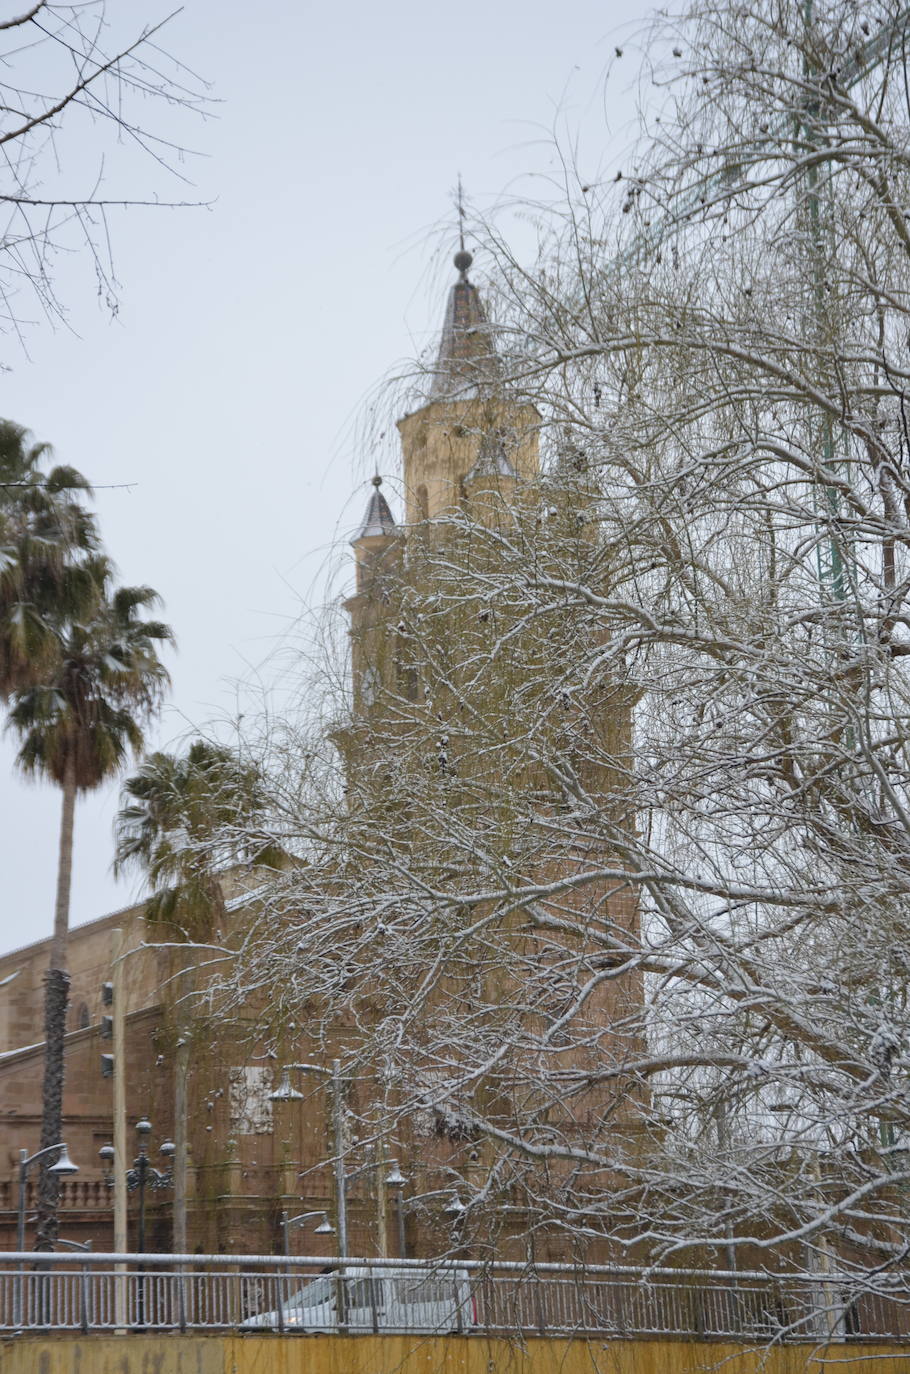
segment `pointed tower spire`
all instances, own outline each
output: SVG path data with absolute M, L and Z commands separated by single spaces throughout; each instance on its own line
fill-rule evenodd
M 407 526 L 420 525 L 463 507 L 470 490 L 493 491 L 504 500 L 517 480 L 529 481 L 539 470 L 538 437 L 542 419 L 534 404 L 517 398 L 509 385 L 479 293 L 467 275 L 474 259 L 465 246 L 463 196 L 459 177 L 457 197 L 458 249 L 453 258 L 458 277 L 449 291 L 441 339 L 422 404 L 397 422 L 402 444 Z
M 356 709 L 360 712 L 371 705 L 381 684 L 393 682 L 396 670 L 394 656 L 388 654 L 387 621 L 387 587 L 400 568 L 404 552 L 404 541 L 387 502 L 381 492 L 382 478 L 377 472 L 372 479 L 373 488 L 361 526 L 351 541 L 356 557 L 356 590 L 343 604 L 351 616 L 352 666 Z
M 469 281 L 467 273 L 473 261 L 472 255 L 464 248 L 462 220 L 460 220 L 460 247 L 454 258 L 454 264 L 460 276 L 449 292 L 440 346 L 429 392 L 430 401 L 463 399 L 490 391 L 500 381 L 500 364 L 477 288 Z
M 370 497 L 364 519 L 358 532 L 350 542 L 355 545 L 362 539 L 382 538 L 394 535 L 397 529 L 396 523 L 387 502 L 379 489 L 382 483 L 382 477 L 377 473 L 372 479 L 373 491 Z
M 399 530 L 388 504 L 379 489 L 382 483 L 382 477 L 377 473 L 372 479 L 373 488 L 362 524 L 350 542 L 355 551 L 356 560 L 357 594 L 370 590 L 389 567 L 389 559 L 394 557 L 393 550 L 398 543 Z

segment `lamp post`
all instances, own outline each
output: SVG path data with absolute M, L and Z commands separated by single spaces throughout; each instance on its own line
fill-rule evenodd
M 331 1079 L 335 1191 L 336 1199 L 338 1246 L 339 1258 L 343 1259 L 348 1257 L 348 1239 L 346 1193 L 346 1179 L 344 1166 L 343 1111 L 343 1083 L 340 1060 L 334 1059 L 330 1070 L 320 1065 L 305 1063 L 294 1063 L 282 1067 L 279 1087 L 270 1094 L 270 1101 L 303 1101 L 304 1095 L 295 1089 L 290 1082 L 290 1071 L 314 1072 Z
M 322 1218 L 321 1223 L 314 1228 L 314 1233 L 323 1235 L 334 1234 L 335 1229 L 324 1211 L 308 1211 L 291 1218 L 285 1209 L 281 1214 L 281 1222 L 284 1257 L 286 1261 L 290 1259 L 290 1231 L 292 1226 L 301 1226 L 310 1219 L 317 1216 Z M 284 1305 L 288 1299 L 287 1293 L 290 1270 L 288 1266 L 283 1272 L 280 1281 L 281 1302 L 279 1308 L 279 1330 L 284 1331 Z M 343 1295 L 339 1281 L 339 1298 L 343 1303 Z
M 148 1142 L 153 1126 L 147 1117 L 142 1117 L 136 1124 L 138 1152 L 131 1168 L 125 1170 L 125 1186 L 130 1191 L 139 1190 L 138 1217 L 137 1253 L 144 1254 L 146 1249 L 146 1188 L 161 1189 L 173 1186 L 173 1169 L 159 1170 L 152 1165 L 148 1156 Z M 113 1168 L 107 1181 L 111 1186 L 115 1185 L 117 1176 L 113 1166 L 116 1161 L 116 1151 L 112 1145 L 104 1145 L 98 1152 L 100 1157 Z M 140 1270 L 138 1285 L 138 1326 L 144 1326 L 144 1288 L 145 1272 Z M 176 1146 L 169 1140 L 165 1140 L 159 1148 L 161 1155 L 168 1159 L 173 1159 Z
M 89 1281 L 87 1264 L 82 1264 L 81 1269 L 80 1324 L 80 1328 L 85 1335 L 89 1329 Z M 71 1250 L 86 1253 L 92 1253 L 93 1243 L 91 1237 L 83 1242 L 69 1240 L 58 1237 L 57 1244 Z
M 406 1258 L 406 1245 L 405 1224 L 403 1190 L 408 1180 L 401 1172 L 397 1159 L 392 1159 L 391 1164 L 391 1169 L 384 1181 L 386 1186 L 394 1190 L 396 1206 L 398 1241 L 398 1257 L 402 1259 Z
M 23 1252 L 25 1248 L 26 1183 L 28 1170 L 34 1162 L 52 1152 L 59 1151 L 61 1157 L 49 1168 L 49 1172 L 59 1177 L 71 1175 L 78 1172 L 78 1167 L 69 1158 L 66 1143 L 61 1142 L 44 1148 L 29 1156 L 24 1148 L 20 1150 L 19 1163 L 19 1179 L 17 1245 L 18 1251 Z
M 290 1219 L 286 1210 L 281 1212 L 281 1222 L 283 1237 L 283 1248 L 285 1259 L 290 1258 L 290 1227 L 301 1225 L 311 1218 L 318 1216 L 322 1218 L 322 1222 L 314 1228 L 314 1234 L 326 1235 L 335 1233 L 335 1228 L 324 1211 L 308 1211 Z
M 18 1208 L 17 1225 L 17 1249 L 21 1254 L 25 1249 L 26 1209 L 26 1187 L 28 1170 L 33 1163 L 55 1151 L 60 1152 L 58 1160 L 48 1170 L 59 1178 L 78 1172 L 78 1166 L 73 1163 L 69 1157 L 66 1142 L 60 1142 L 39 1150 L 30 1156 L 25 1149 L 20 1149 L 19 1164 Z M 14 1322 L 17 1326 L 21 1324 L 23 1308 L 23 1279 L 20 1260 L 20 1271 L 16 1286 Z
M 148 1141 L 152 1128 L 151 1122 L 143 1116 L 136 1125 L 139 1152 L 131 1167 L 125 1172 L 125 1183 L 129 1191 L 139 1190 L 137 1253 L 145 1253 L 145 1188 L 160 1189 L 173 1186 L 173 1171 L 171 1167 L 162 1171 L 152 1166 L 148 1154 Z M 116 1178 L 113 1168 L 117 1152 L 111 1144 L 99 1148 L 98 1155 L 111 1170 L 106 1180 L 109 1186 L 113 1186 Z M 160 1154 L 167 1159 L 173 1159 L 176 1146 L 169 1140 L 165 1140 L 159 1148 Z
M 304 1101 L 304 1095 L 292 1086 L 290 1078 L 291 1071 L 316 1073 L 330 1079 L 332 1101 L 334 1173 L 338 1242 L 338 1257 L 343 1260 L 348 1257 L 347 1185 L 350 1180 L 372 1169 L 383 1167 L 380 1159 L 348 1173 L 344 1168 L 344 1108 L 343 1101 L 344 1081 L 342 1077 L 340 1060 L 334 1058 L 331 1069 L 313 1063 L 293 1063 L 281 1066 L 279 1086 L 270 1094 L 270 1100 L 277 1102 Z M 408 1181 L 401 1173 L 397 1160 L 391 1160 L 391 1171 L 385 1180 L 386 1186 L 396 1189 L 399 1256 L 404 1259 L 405 1235 L 402 1189 Z M 322 1228 L 317 1228 L 317 1233 L 328 1233 Z
M 145 1195 L 147 1186 L 156 1189 L 171 1187 L 173 1183 L 172 1168 L 161 1172 L 152 1166 L 148 1157 L 147 1147 L 152 1128 L 151 1122 L 144 1116 L 136 1125 L 138 1144 L 138 1154 L 126 1175 L 127 1186 L 130 1191 L 138 1188 L 139 1198 L 137 1253 L 145 1253 Z M 166 1140 L 160 1147 L 160 1154 L 169 1160 L 173 1158 L 175 1148 L 171 1140 Z

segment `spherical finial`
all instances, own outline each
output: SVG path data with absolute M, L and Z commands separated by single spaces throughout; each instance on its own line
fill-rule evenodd
M 381 486 L 382 482 L 382 478 L 377 472 L 371 479 L 373 485 L 377 488 Z
M 464 249 L 460 249 L 454 256 L 454 264 L 457 270 L 461 273 L 466 273 L 473 261 L 472 255 Z

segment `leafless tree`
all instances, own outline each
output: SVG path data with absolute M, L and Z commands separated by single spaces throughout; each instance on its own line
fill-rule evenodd
M 651 80 L 660 94 L 636 167 L 605 187 L 571 187 L 550 214 L 547 253 L 533 269 L 515 262 L 493 226 L 475 226 L 490 251 L 503 393 L 539 407 L 548 460 L 543 475 L 497 511 L 472 503 L 409 533 L 406 556 L 389 556 L 374 589 L 380 624 L 368 697 L 356 677 L 346 716 L 285 741 L 277 809 L 306 862 L 277 881 L 239 952 L 235 997 L 273 989 L 275 1013 L 344 1048 L 353 1069 L 379 1075 L 396 1132 L 426 1168 L 425 1196 L 457 1192 L 468 1208 L 463 1235 L 491 1245 L 493 1233 L 560 1252 L 842 1268 L 859 1290 L 888 1286 L 906 1264 L 910 931 L 909 450 L 906 407 L 910 318 L 910 108 L 903 70 L 907 15 L 896 5 L 761 3 L 696 6 L 682 23 L 653 35 Z
M 110 310 L 117 309 L 117 286 L 108 227 L 111 212 L 128 205 L 176 203 L 188 199 L 181 134 L 173 115 L 179 109 L 202 113 L 208 100 L 204 83 L 161 48 L 163 33 L 173 14 L 126 32 L 121 14 L 110 14 L 102 0 L 71 5 L 39 0 L 0 20 L 0 56 L 4 75 L 0 87 L 0 145 L 3 169 L 0 197 L 4 211 L 0 233 L 0 321 L 4 330 L 23 339 L 37 309 L 38 316 L 63 321 L 66 313 L 57 289 L 61 254 L 83 250 L 93 266 L 99 295 Z M 137 153 L 146 160 L 154 176 L 138 193 L 131 165 Z M 161 106 L 157 129 L 147 122 L 151 102 Z M 163 196 L 156 181 L 171 183 Z

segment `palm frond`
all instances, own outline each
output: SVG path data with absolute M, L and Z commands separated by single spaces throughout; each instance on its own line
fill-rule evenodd
M 168 921 L 179 931 L 203 936 L 225 911 L 218 873 L 240 861 L 279 868 L 285 859 L 279 847 L 268 839 L 252 840 L 264 806 L 264 784 L 258 768 L 224 745 L 196 738 L 183 756 L 155 752 L 121 788 L 121 806 L 115 822 L 116 872 L 131 866 L 141 871 L 152 894 L 146 916 L 151 920 Z
M 93 553 L 82 563 L 72 599 L 87 614 L 68 623 L 47 678 L 32 687 L 18 683 L 9 715 L 10 725 L 23 739 L 18 761 L 24 772 L 41 773 L 61 786 L 68 769 L 74 770 L 77 791 L 91 790 L 122 769 L 130 755 L 140 755 L 144 742 L 144 726 L 156 709 L 170 678 L 154 647 L 169 631 L 158 622 L 151 622 L 151 632 L 135 610 L 158 599 L 150 588 L 111 590 L 112 565 L 105 555 Z M 19 647 L 13 629 L 20 637 L 31 623 L 28 615 L 18 614 L 6 635 L 11 651 Z M 0 631 L 0 662 L 3 666 L 4 636 Z

